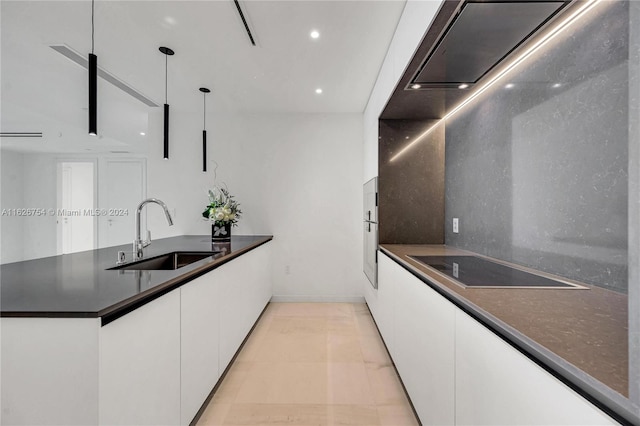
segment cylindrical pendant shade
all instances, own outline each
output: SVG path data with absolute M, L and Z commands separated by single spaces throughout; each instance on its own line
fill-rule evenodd
M 89 135 L 97 136 L 97 56 L 93 54 L 89 54 L 88 62 L 89 66 L 88 68 L 89 74 L 89 88 L 88 86 L 89 98 L 88 112 L 89 118 Z
M 207 171 L 206 163 L 207 165 L 207 145 L 206 147 L 207 134 L 206 130 L 203 130 L 202 146 L 203 152 L 203 173 Z
M 168 76 L 168 56 L 174 55 L 175 52 L 171 49 L 163 46 L 159 48 L 160 52 L 165 55 L 165 93 L 164 116 L 164 153 L 163 158 L 168 160 L 169 156 L 169 106 L 167 98 Z
M 169 156 L 169 106 L 168 104 L 164 104 L 164 154 L 163 158 L 168 160 Z
M 200 87 L 199 91 L 203 93 L 203 136 L 202 140 L 203 152 L 203 172 L 207 172 L 207 148 L 206 143 L 207 145 L 206 122 L 206 94 L 211 92 L 208 88 Z

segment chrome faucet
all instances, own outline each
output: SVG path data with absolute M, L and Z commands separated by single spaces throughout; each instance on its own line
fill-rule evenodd
M 143 249 L 148 246 L 151 242 L 150 232 L 147 233 L 147 240 L 143 241 L 141 235 L 140 222 L 141 212 L 144 206 L 149 203 L 154 203 L 160 205 L 164 210 L 169 226 L 173 226 L 173 220 L 165 203 L 158 199 L 150 198 L 141 202 L 137 207 L 135 219 L 135 239 L 133 243 L 133 255 L 134 261 L 143 258 Z

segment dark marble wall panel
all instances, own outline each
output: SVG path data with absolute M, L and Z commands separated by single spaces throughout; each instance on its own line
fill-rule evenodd
M 444 244 L 444 126 L 440 126 L 427 136 L 407 154 L 394 161 L 390 161 L 391 157 L 416 137 L 433 125 L 432 121 L 394 120 L 380 120 L 379 129 L 379 242 L 385 244 Z
M 618 291 L 627 291 L 628 273 L 628 80 L 628 4 L 624 2 L 602 2 L 579 25 L 564 33 L 520 68 L 446 123 L 446 197 L 445 240 L 447 244 Z M 460 219 L 460 234 L 453 234 L 451 223 L 454 216 Z

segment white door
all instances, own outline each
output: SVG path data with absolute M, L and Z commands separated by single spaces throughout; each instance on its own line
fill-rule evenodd
M 95 203 L 94 162 L 60 162 L 59 167 L 61 188 L 60 189 L 60 203 L 58 207 L 58 224 L 60 228 L 61 248 L 63 254 L 95 249 L 94 236 L 95 218 L 94 211 Z
M 104 172 L 101 176 L 100 208 L 107 211 L 107 216 L 100 216 L 100 230 L 99 235 L 100 247 L 109 247 L 133 242 L 135 229 L 135 211 L 139 203 L 146 197 L 146 165 L 144 159 L 106 159 L 104 163 Z

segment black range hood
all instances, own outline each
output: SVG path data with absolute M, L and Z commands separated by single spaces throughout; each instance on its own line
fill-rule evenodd
M 416 89 L 419 84 L 421 89 L 455 87 L 464 83 L 472 86 L 553 17 L 569 2 L 565 1 L 497 1 L 468 1 L 463 3 L 460 9 L 445 29 L 407 85 L 406 89 Z

